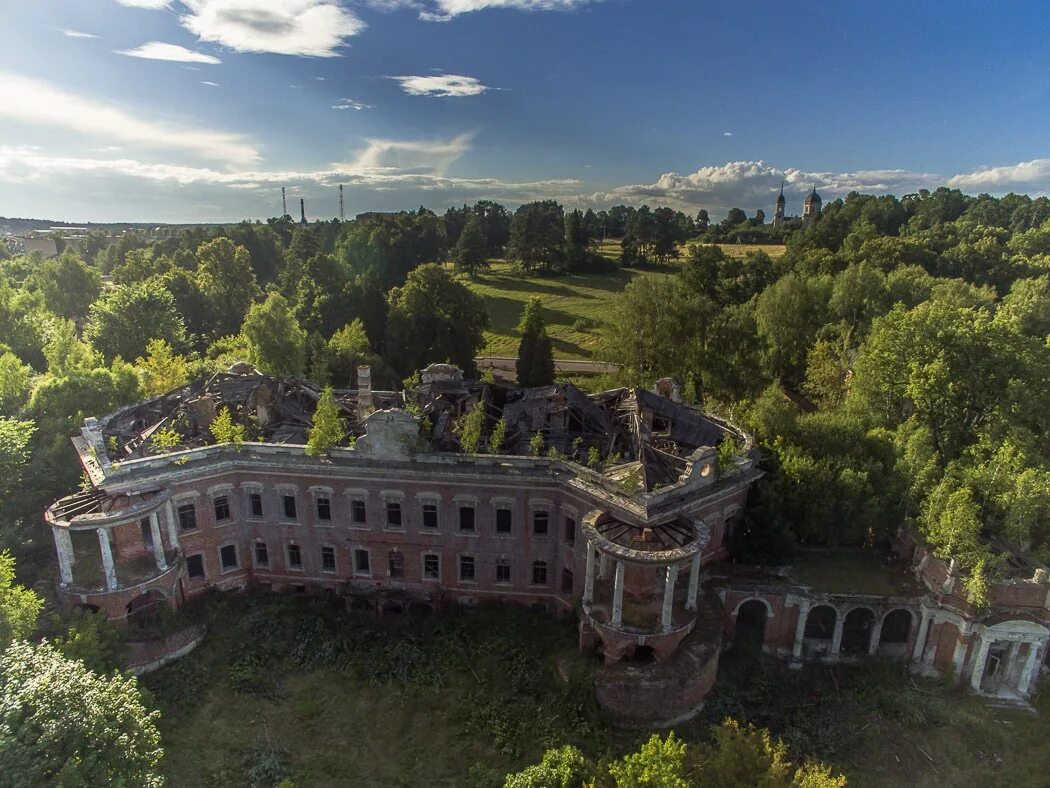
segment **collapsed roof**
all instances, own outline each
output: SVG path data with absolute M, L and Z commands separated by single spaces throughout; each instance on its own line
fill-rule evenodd
M 539 448 L 536 435 L 542 436 L 542 452 L 589 465 L 618 479 L 630 477 L 637 488 L 648 490 L 675 482 L 686 472 L 690 456 L 699 450 L 719 445 L 728 436 L 739 442 L 747 437 L 730 425 L 682 403 L 677 385 L 668 378 L 658 383 L 655 392 L 640 388 L 620 388 L 589 395 L 568 382 L 527 388 L 502 383 L 468 380 L 456 366 L 434 363 L 421 373 L 419 384 L 401 393 L 371 391 L 367 368 L 360 368 L 358 390 L 334 389 L 333 396 L 346 427 L 345 443 L 364 434 L 363 418 L 376 409 L 405 408 L 421 416 L 422 436 L 434 451 L 462 452 L 460 438 L 468 414 L 480 406 L 483 415 L 480 447 L 487 449 L 501 419 L 505 435 L 496 453 L 528 456 Z M 225 407 L 235 424 L 245 427 L 245 441 L 304 445 L 321 392 L 319 385 L 298 377 L 265 375 L 246 364 L 237 364 L 227 373 L 219 373 L 145 402 L 120 409 L 98 420 L 110 460 L 123 460 L 215 443 L 211 425 Z

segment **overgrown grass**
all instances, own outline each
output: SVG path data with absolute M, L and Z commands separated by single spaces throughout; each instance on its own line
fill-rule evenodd
M 552 277 L 533 276 L 515 272 L 510 264 L 497 261 L 490 270 L 481 274 L 475 279 L 463 278 L 464 283 L 484 298 L 489 313 L 490 325 L 482 355 L 516 356 L 520 335 L 517 326 L 526 303 L 533 297 L 541 298 L 548 333 L 552 339 L 555 358 L 587 359 L 592 357 L 598 346 L 601 327 L 613 299 L 635 276 L 667 276 L 678 269 L 674 266 L 662 266 L 644 269 L 625 269 L 612 267 L 608 271 Z
M 624 733 L 606 725 L 593 702 L 588 661 L 576 652 L 574 623 L 511 605 L 488 605 L 421 623 L 382 627 L 373 618 L 350 617 L 321 602 L 283 597 L 258 598 L 230 595 L 202 601 L 191 615 L 209 623 L 209 636 L 194 654 L 144 679 L 162 713 L 163 768 L 170 786 L 270 786 L 286 776 L 301 786 L 499 786 L 503 775 L 539 760 L 544 748 L 573 743 L 594 759 L 610 759 L 637 748 L 649 732 Z M 1041 716 L 997 709 L 938 682 L 911 678 L 900 663 L 880 663 L 867 667 L 810 667 L 796 672 L 769 658 L 730 651 L 722 655 L 720 677 L 700 717 L 676 730 L 687 742 L 707 739 L 710 726 L 729 716 L 767 728 L 789 743 L 794 758 L 820 758 L 846 774 L 852 786 L 1043 786 L 1050 771 L 1048 703 L 1041 703 Z

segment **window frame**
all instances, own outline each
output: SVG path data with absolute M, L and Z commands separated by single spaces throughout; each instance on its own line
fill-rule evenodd
M 391 579 L 398 580 L 405 578 L 404 563 L 404 554 L 397 550 L 391 550 L 388 554 L 388 575 Z M 395 565 L 398 567 L 395 572 Z
M 236 543 L 228 543 L 218 547 L 219 555 L 219 560 L 220 574 L 226 574 L 240 569 L 240 558 Z M 233 565 L 227 566 L 226 562 L 225 551 L 232 548 L 234 561 Z
M 530 586 L 541 587 L 549 587 L 549 581 L 548 562 L 542 559 L 535 559 L 532 563 L 530 581 Z M 537 571 L 542 571 L 543 578 L 542 581 L 537 581 Z
M 422 570 L 421 575 L 421 579 L 425 582 L 436 582 L 440 583 L 442 578 L 442 565 L 441 554 L 436 552 L 426 552 L 421 555 Z M 436 566 L 433 575 L 428 574 L 428 559 L 434 559 Z
M 321 563 L 321 572 L 327 574 L 333 574 L 337 573 L 337 557 L 335 547 L 328 545 L 320 545 Z M 329 556 L 331 560 L 331 567 L 327 567 Z
M 224 493 L 216 495 L 211 498 L 214 520 L 216 524 L 221 523 L 225 523 L 232 520 L 232 511 L 229 494 L 224 492 Z M 220 510 L 224 510 L 225 516 L 220 516 Z
M 365 547 L 357 547 L 352 549 L 352 566 L 353 576 L 358 577 L 372 577 L 370 550 Z M 365 568 L 361 570 L 359 558 L 364 555 Z
M 187 556 L 186 560 L 187 564 L 187 576 L 190 578 L 207 578 L 206 564 L 205 563 L 203 553 L 195 553 L 195 554 Z M 195 560 L 200 564 L 200 574 L 193 574 L 191 565 Z
M 509 559 L 500 557 L 495 560 L 495 584 L 500 585 L 510 585 L 513 583 L 512 576 L 511 563 Z M 503 579 L 500 578 L 501 570 L 506 570 L 506 577 Z
M 298 543 L 289 543 L 285 545 L 285 554 L 286 566 L 289 571 L 305 571 L 302 548 Z M 293 550 L 298 559 L 297 563 L 292 561 Z
M 464 554 L 459 556 L 458 565 L 458 581 L 462 584 L 477 584 L 477 558 L 472 554 Z M 464 571 L 469 568 L 469 571 Z
M 180 532 L 186 532 L 197 531 L 200 527 L 196 512 L 196 501 L 187 501 L 176 504 L 176 515 L 179 522 L 179 526 Z M 190 519 L 192 519 L 193 525 L 189 527 L 185 526 L 184 515 L 188 512 L 190 515 Z
M 253 542 L 252 558 L 253 556 L 253 565 L 258 568 L 270 568 L 270 562 L 267 543 L 262 540 L 257 540 Z M 263 555 L 265 557 L 263 561 L 259 561 L 259 548 L 262 548 Z

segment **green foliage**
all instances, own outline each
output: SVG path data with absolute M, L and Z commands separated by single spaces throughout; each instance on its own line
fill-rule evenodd
M 205 305 L 210 336 L 215 338 L 236 333 L 240 328 L 259 292 L 250 254 L 244 246 L 237 245 L 228 238 L 221 236 L 201 245 L 195 250 L 198 262 L 197 273 L 197 283 Z
M 509 256 L 520 264 L 525 271 L 538 270 L 548 273 L 562 270 L 565 264 L 564 225 L 564 212 L 562 206 L 553 200 L 548 200 L 523 204 L 516 211 L 511 222 L 510 242 L 508 248 Z
M 324 456 L 330 448 L 338 445 L 343 439 L 345 435 L 345 425 L 344 420 L 340 418 L 338 407 L 335 402 L 331 387 L 326 387 L 322 393 L 313 417 L 305 453 L 312 456 Z
M 687 779 L 685 767 L 686 744 L 670 732 L 665 740 L 654 733 L 638 752 L 628 755 L 609 766 L 609 773 L 615 779 L 617 788 L 689 788 L 691 782 Z
M 174 348 L 181 348 L 186 344 L 185 326 L 172 295 L 156 279 L 144 282 L 118 286 L 108 291 L 92 305 L 84 334 L 94 348 L 109 360 L 118 357 L 132 359 L 146 355 L 149 340 L 161 338 Z
M 34 646 L 24 642 L 11 646 L 0 658 L 0 771 L 10 785 L 117 785 L 158 786 L 163 783 L 156 770 L 163 754 L 156 725 L 159 713 L 146 710 L 136 680 L 114 673 L 105 677 L 92 673 L 82 663 L 67 659 L 46 642 Z
M 622 493 L 629 497 L 638 492 L 642 488 L 643 479 L 640 468 L 634 468 L 627 473 L 620 479 L 619 486 Z
M 69 251 L 65 251 L 61 255 L 42 262 L 27 279 L 26 286 L 39 292 L 47 309 L 56 314 L 66 318 L 85 317 L 90 307 L 101 294 L 101 277 L 97 269 L 86 265 L 77 255 Z
M 34 632 L 38 616 L 44 601 L 32 591 L 15 583 L 15 561 L 7 551 L 0 553 L 0 652 L 16 641 L 24 640 Z M 0 729 L 0 750 L 3 745 L 2 727 Z
M 489 451 L 493 454 L 499 454 L 502 448 L 505 439 L 506 425 L 505 420 L 501 417 L 495 424 L 489 438 Z
M 723 439 L 718 446 L 716 460 L 715 469 L 718 476 L 723 476 L 733 469 L 736 459 L 742 451 L 742 446 L 733 436 L 727 435 Z
M 529 442 L 529 448 L 531 455 L 537 457 L 542 454 L 544 446 L 544 438 L 542 432 L 538 431 L 532 436 Z
M 236 445 L 242 444 L 245 439 L 245 427 L 240 424 L 234 424 L 230 409 L 223 405 L 209 427 L 209 429 L 217 444 L 230 443 Z
M 31 386 L 32 368 L 22 363 L 17 356 L 0 348 L 0 416 L 14 416 L 26 405 L 29 395 Z
M 270 292 L 265 301 L 251 305 L 247 312 L 241 331 L 246 341 L 252 363 L 271 374 L 300 376 L 304 373 L 306 361 L 306 334 L 290 310 L 288 302 L 280 293 Z
M 469 454 L 474 454 L 478 452 L 481 442 L 484 425 L 484 408 L 482 402 L 477 402 L 463 419 L 459 437 L 460 447 L 463 452 Z
M 593 445 L 588 448 L 587 461 L 587 466 L 594 469 L 599 468 L 602 462 L 601 453 L 598 447 Z
M 422 265 L 410 273 L 404 286 L 392 289 L 389 295 L 389 310 L 386 333 L 387 360 L 398 374 L 406 375 L 431 363 L 449 361 L 471 375 L 475 369 L 474 358 L 484 343 L 483 331 L 488 326 L 488 317 L 483 300 L 438 265 Z
M 58 624 L 65 628 L 65 632 L 52 639 L 55 650 L 67 659 L 81 662 L 90 670 L 98 674 L 105 674 L 124 667 L 126 654 L 125 637 L 127 633 L 125 628 L 110 620 L 104 614 L 80 610 L 72 614 L 61 618 Z
M 508 774 L 505 779 L 504 788 L 578 788 L 587 776 L 587 763 L 582 753 L 575 747 L 568 745 L 560 748 L 547 750 L 539 764 L 533 765 L 515 774 Z
M 516 368 L 517 382 L 523 386 L 537 386 L 548 385 L 553 382 L 555 369 L 551 340 L 547 335 L 542 313 L 542 303 L 537 297 L 527 303 L 518 328 L 521 333 L 521 339 L 518 349 Z
M 480 270 L 489 266 L 487 255 L 487 242 L 482 230 L 481 223 L 476 214 L 470 213 L 453 251 L 453 258 L 457 269 L 473 276 Z
M 191 376 L 186 358 L 175 353 L 171 346 L 163 339 L 158 338 L 148 341 L 146 348 L 146 357 L 137 359 L 135 363 L 140 378 L 143 395 L 149 398 L 165 394 L 188 383 Z

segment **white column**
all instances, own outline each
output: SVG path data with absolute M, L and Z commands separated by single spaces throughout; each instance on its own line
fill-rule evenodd
M 913 660 L 919 660 L 922 656 L 930 624 L 930 618 L 927 614 L 925 607 L 920 607 L 920 624 L 917 636 L 913 646 L 912 656 Z
M 173 550 L 178 550 L 179 546 L 178 535 L 178 524 L 173 505 L 170 499 L 165 504 L 165 513 L 166 529 L 168 533 L 170 543 Z
M 811 603 L 809 599 L 803 599 L 799 606 L 799 611 L 794 640 L 792 654 L 794 659 L 800 659 L 802 655 L 802 650 L 804 642 L 804 634 Z
M 831 647 L 830 654 L 837 655 L 840 653 L 841 642 L 843 634 L 845 616 L 840 611 L 836 610 L 836 618 L 835 625 Z
M 868 653 L 871 657 L 877 654 L 881 633 L 882 619 L 878 617 L 873 624 L 872 630 L 870 634 Z
M 697 596 L 699 585 L 701 556 L 699 552 L 693 557 L 690 568 L 688 592 L 686 602 L 686 610 L 696 611 L 697 607 Z
M 600 553 L 599 560 L 599 578 L 606 578 L 608 575 L 608 570 L 609 556 L 605 553 Z
M 1023 695 L 1027 695 L 1030 689 L 1031 683 L 1036 669 L 1037 663 L 1036 657 L 1040 646 L 1040 642 L 1028 642 L 1029 650 L 1017 687 L 1019 692 Z
M 589 603 L 593 602 L 594 588 L 595 558 L 595 548 L 589 541 L 586 545 L 586 567 L 585 582 L 583 598 L 584 603 Z
M 53 526 L 52 530 L 59 564 L 61 584 L 70 585 L 73 581 L 72 568 L 74 561 L 74 553 L 69 531 L 65 528 Z
M 617 627 L 622 626 L 622 614 L 625 564 L 617 559 L 616 564 L 614 584 L 614 593 L 612 617 L 612 626 Z
M 678 567 L 673 565 L 665 567 L 665 582 L 661 621 L 661 625 L 664 632 L 668 631 L 672 628 L 673 610 L 673 597 L 676 580 L 678 572 Z
M 99 528 L 97 531 L 100 547 L 103 567 L 105 573 L 107 589 L 111 591 L 117 590 L 117 578 L 107 529 Z
M 162 572 L 168 570 L 160 528 L 158 515 L 155 511 L 149 517 L 150 526 L 153 544 L 153 550 L 156 566 Z
M 979 691 L 981 681 L 986 667 L 987 655 L 991 643 L 982 636 L 981 636 L 978 642 L 978 647 L 971 665 L 970 685 L 973 690 Z

